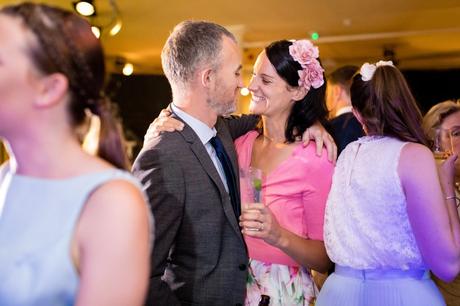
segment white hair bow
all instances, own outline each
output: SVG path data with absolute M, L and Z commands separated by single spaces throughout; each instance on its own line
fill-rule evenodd
M 375 64 L 365 63 L 361 66 L 360 71 L 361 77 L 363 81 L 367 81 L 371 80 L 378 66 L 394 66 L 392 61 L 380 61 Z

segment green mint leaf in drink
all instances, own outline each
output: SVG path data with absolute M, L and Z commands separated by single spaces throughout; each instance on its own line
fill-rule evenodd
M 261 191 L 262 180 L 258 178 L 254 178 L 252 184 L 253 182 L 253 188 L 258 191 Z

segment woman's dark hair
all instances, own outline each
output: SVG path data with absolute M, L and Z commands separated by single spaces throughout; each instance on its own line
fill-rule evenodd
M 100 42 L 94 35 L 88 22 L 84 19 L 69 11 L 46 5 L 26 2 L 21 4 L 2 7 L 0 13 L 16 18 L 20 18 L 25 26 L 34 34 L 39 45 L 31 44 L 29 51 L 29 55 L 39 71 L 45 74 L 61 73 L 68 79 L 70 96 L 69 111 L 70 117 L 74 126 L 78 126 L 84 123 L 86 118 L 85 110 L 88 109 L 93 113 L 101 118 L 101 128 L 98 155 L 119 168 L 125 169 L 129 167 L 129 163 L 124 146 L 121 125 L 112 114 L 111 103 L 105 95 L 103 90 L 105 83 L 105 67 L 103 51 Z
M 316 89 L 311 87 L 304 99 L 298 101 L 293 105 L 286 124 L 285 133 L 286 142 L 290 143 L 295 141 L 297 136 L 301 136 L 306 129 L 318 121 L 324 126 L 327 127 L 327 115 L 328 113 L 325 102 L 326 81 L 322 86 Z M 292 42 L 284 40 L 274 42 L 264 49 L 270 62 L 276 70 L 279 76 L 287 82 L 291 87 L 298 87 L 299 75 L 298 71 L 302 69 L 300 63 L 294 60 L 289 51 L 289 46 L 292 45 Z M 323 73 L 324 81 L 325 78 Z
M 351 98 L 354 109 L 358 111 L 361 116 L 368 135 L 378 135 L 395 137 L 403 141 L 415 142 L 427 145 L 428 142 L 421 126 L 422 116 L 415 100 L 403 75 L 395 66 L 378 66 L 371 80 L 363 82 L 362 77 L 359 73 L 354 76 L 351 88 Z

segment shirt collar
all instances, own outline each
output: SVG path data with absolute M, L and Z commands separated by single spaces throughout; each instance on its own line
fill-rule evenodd
M 171 108 L 173 112 L 192 128 L 192 129 L 198 136 L 203 145 L 207 144 L 211 138 L 213 138 L 217 133 L 215 127 L 211 128 L 203 122 L 185 112 L 178 107 L 171 103 Z
M 337 111 L 335 116 L 337 117 L 343 114 L 347 113 L 352 112 L 352 106 L 345 106 L 341 108 Z

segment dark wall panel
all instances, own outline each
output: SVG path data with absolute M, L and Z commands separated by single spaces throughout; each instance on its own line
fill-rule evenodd
M 128 77 L 121 75 L 111 75 L 108 87 L 108 91 L 111 98 L 119 107 L 119 115 L 121 116 L 124 126 L 126 135 L 129 140 L 137 140 L 137 144 L 134 148 L 134 156 L 136 156 L 142 145 L 143 137 L 150 123 L 156 118 L 160 111 L 170 103 L 171 99 L 171 92 L 169 84 L 166 78 L 162 75 L 135 75 Z
M 427 112 L 432 105 L 450 99 L 460 99 L 460 69 L 452 69 L 450 70 L 408 70 L 403 72 L 413 92 L 413 93 L 421 108 L 423 113 Z

